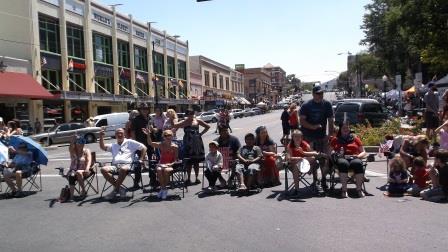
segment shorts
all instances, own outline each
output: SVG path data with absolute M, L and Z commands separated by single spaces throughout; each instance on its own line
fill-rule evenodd
M 131 164 L 117 164 L 109 166 L 109 171 L 112 173 L 118 173 L 120 169 L 124 169 L 129 170 L 131 169 Z
M 431 129 L 436 129 L 439 125 L 439 119 L 437 114 L 433 112 L 427 111 L 425 113 L 425 122 L 426 128 Z
M 260 167 L 257 169 L 247 167 L 249 166 L 243 165 L 245 166 L 237 167 L 236 172 L 244 175 L 245 176 L 254 175 L 258 174 L 259 170 L 259 169 L 261 167 L 257 166 Z
M 31 169 L 24 169 L 8 168 L 4 168 L 3 173 L 3 174 L 6 178 L 8 176 L 10 177 L 18 171 L 22 171 L 22 178 L 26 178 L 31 176 Z
M 326 136 L 323 138 L 319 139 L 309 138 L 304 135 L 304 140 L 308 142 L 312 150 L 319 152 L 325 153 L 326 154 L 330 154 L 328 137 Z

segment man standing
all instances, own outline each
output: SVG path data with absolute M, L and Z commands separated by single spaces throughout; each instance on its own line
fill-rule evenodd
M 432 141 L 433 139 L 434 134 L 434 130 L 439 126 L 439 119 L 438 115 L 439 107 L 439 99 L 437 93 L 436 94 L 437 89 L 434 83 L 433 84 L 432 82 L 428 84 L 428 92 L 424 95 L 425 109 L 425 116 L 426 134 L 429 140 Z
M 35 134 L 37 134 L 41 133 L 42 126 L 38 118 L 37 117 L 34 123 L 34 126 Z
M 111 166 L 106 166 L 101 168 L 101 172 L 106 180 L 113 185 L 114 188 L 113 191 L 106 196 L 106 199 L 113 199 L 119 191 L 121 199 L 127 195 L 125 189 L 121 187 L 121 185 L 130 169 L 135 156 L 137 151 L 140 151 L 140 153 L 145 153 L 147 149 L 144 145 L 134 140 L 125 138 L 125 132 L 123 128 L 120 128 L 115 131 L 116 143 L 108 144 L 104 144 L 104 128 L 100 132 L 100 137 L 99 144 L 101 149 L 112 153 L 112 161 Z M 117 179 L 115 180 L 111 173 L 118 173 L 119 175 Z M 142 162 L 144 158 L 144 155 L 140 155 L 140 162 Z M 141 166 L 139 165 L 134 165 L 134 168 Z
M 328 131 L 329 135 L 332 135 L 334 130 L 334 117 L 331 103 L 328 101 L 323 99 L 323 91 L 320 85 L 316 85 L 312 91 L 313 99 L 310 100 L 304 103 L 299 111 L 301 127 L 305 141 L 309 143 L 313 150 L 327 154 L 329 154 L 328 136 L 326 132 L 328 121 Z M 322 176 L 321 181 L 322 189 L 327 190 L 326 177 L 328 170 L 328 160 L 321 159 L 320 165 Z M 316 185 L 317 177 L 317 168 L 313 172 L 313 184 Z
M 131 135 L 132 139 L 136 141 L 145 145 L 146 147 L 146 153 L 149 159 L 151 159 L 154 152 L 153 148 L 147 144 L 147 136 L 143 133 L 142 129 L 146 129 L 150 120 L 149 115 L 149 107 L 147 103 L 141 103 L 138 108 L 139 114 L 132 120 L 131 125 Z M 135 171 L 134 188 L 137 189 L 139 188 L 139 182 L 141 179 L 141 171 L 138 167 Z M 153 188 L 157 186 L 156 180 L 156 176 L 155 171 L 150 169 L 149 171 L 150 185 Z M 138 155 L 143 159 L 145 155 L 145 152 L 141 153 L 139 151 Z

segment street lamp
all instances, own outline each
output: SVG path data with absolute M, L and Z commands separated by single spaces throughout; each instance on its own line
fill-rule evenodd
M 386 86 L 388 78 L 386 75 L 383 75 L 382 79 L 383 81 L 383 87 L 384 99 L 384 103 L 385 107 L 387 105 L 386 102 L 386 90 L 387 92 Z
M 158 107 L 159 99 L 158 92 L 157 77 L 155 73 L 154 65 L 155 59 L 155 42 L 153 39 L 152 44 L 152 54 L 153 62 L 152 60 L 153 66 L 153 74 L 152 78 L 155 91 L 154 97 L 155 101 L 155 105 L 156 109 Z

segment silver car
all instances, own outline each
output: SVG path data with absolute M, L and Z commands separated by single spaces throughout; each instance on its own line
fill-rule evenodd
M 86 139 L 87 143 L 92 143 L 96 141 L 99 137 L 99 133 L 101 129 L 100 127 L 86 127 L 81 123 L 66 123 L 57 125 L 50 129 L 49 129 L 47 133 L 43 133 L 31 136 L 33 140 L 40 143 L 44 145 L 48 145 L 62 143 L 69 143 L 71 140 L 73 135 L 77 134 L 78 135 L 82 135 Z
M 201 112 L 195 117 L 198 119 L 200 119 L 205 122 L 210 123 L 208 122 L 216 123 L 218 120 L 218 115 L 216 113 L 212 112 Z

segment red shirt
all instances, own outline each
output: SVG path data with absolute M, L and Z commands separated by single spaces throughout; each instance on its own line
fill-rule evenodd
M 289 120 L 289 124 L 292 126 L 297 126 L 298 124 L 298 114 L 296 110 L 295 109 L 292 113 L 291 115 L 290 113 Z
M 429 175 L 427 170 L 426 170 L 424 166 L 423 168 L 419 168 L 415 169 L 414 174 L 414 183 L 418 185 L 421 189 L 422 188 L 426 187 L 426 182 L 428 179 Z
M 294 148 L 291 143 L 290 145 L 289 143 L 288 148 L 291 150 L 293 158 L 294 157 L 303 157 L 304 155 L 303 151 L 304 152 L 309 152 L 311 150 L 310 146 L 306 141 L 302 140 L 302 142 L 300 144 L 299 148 Z
M 340 143 L 337 138 L 332 138 L 330 144 L 331 148 L 337 152 L 341 149 L 341 146 L 344 150 L 344 154 L 347 155 L 356 155 L 360 154 L 359 149 L 362 145 L 362 143 L 360 139 L 356 136 L 355 136 L 353 141 L 351 143 L 345 144 Z

